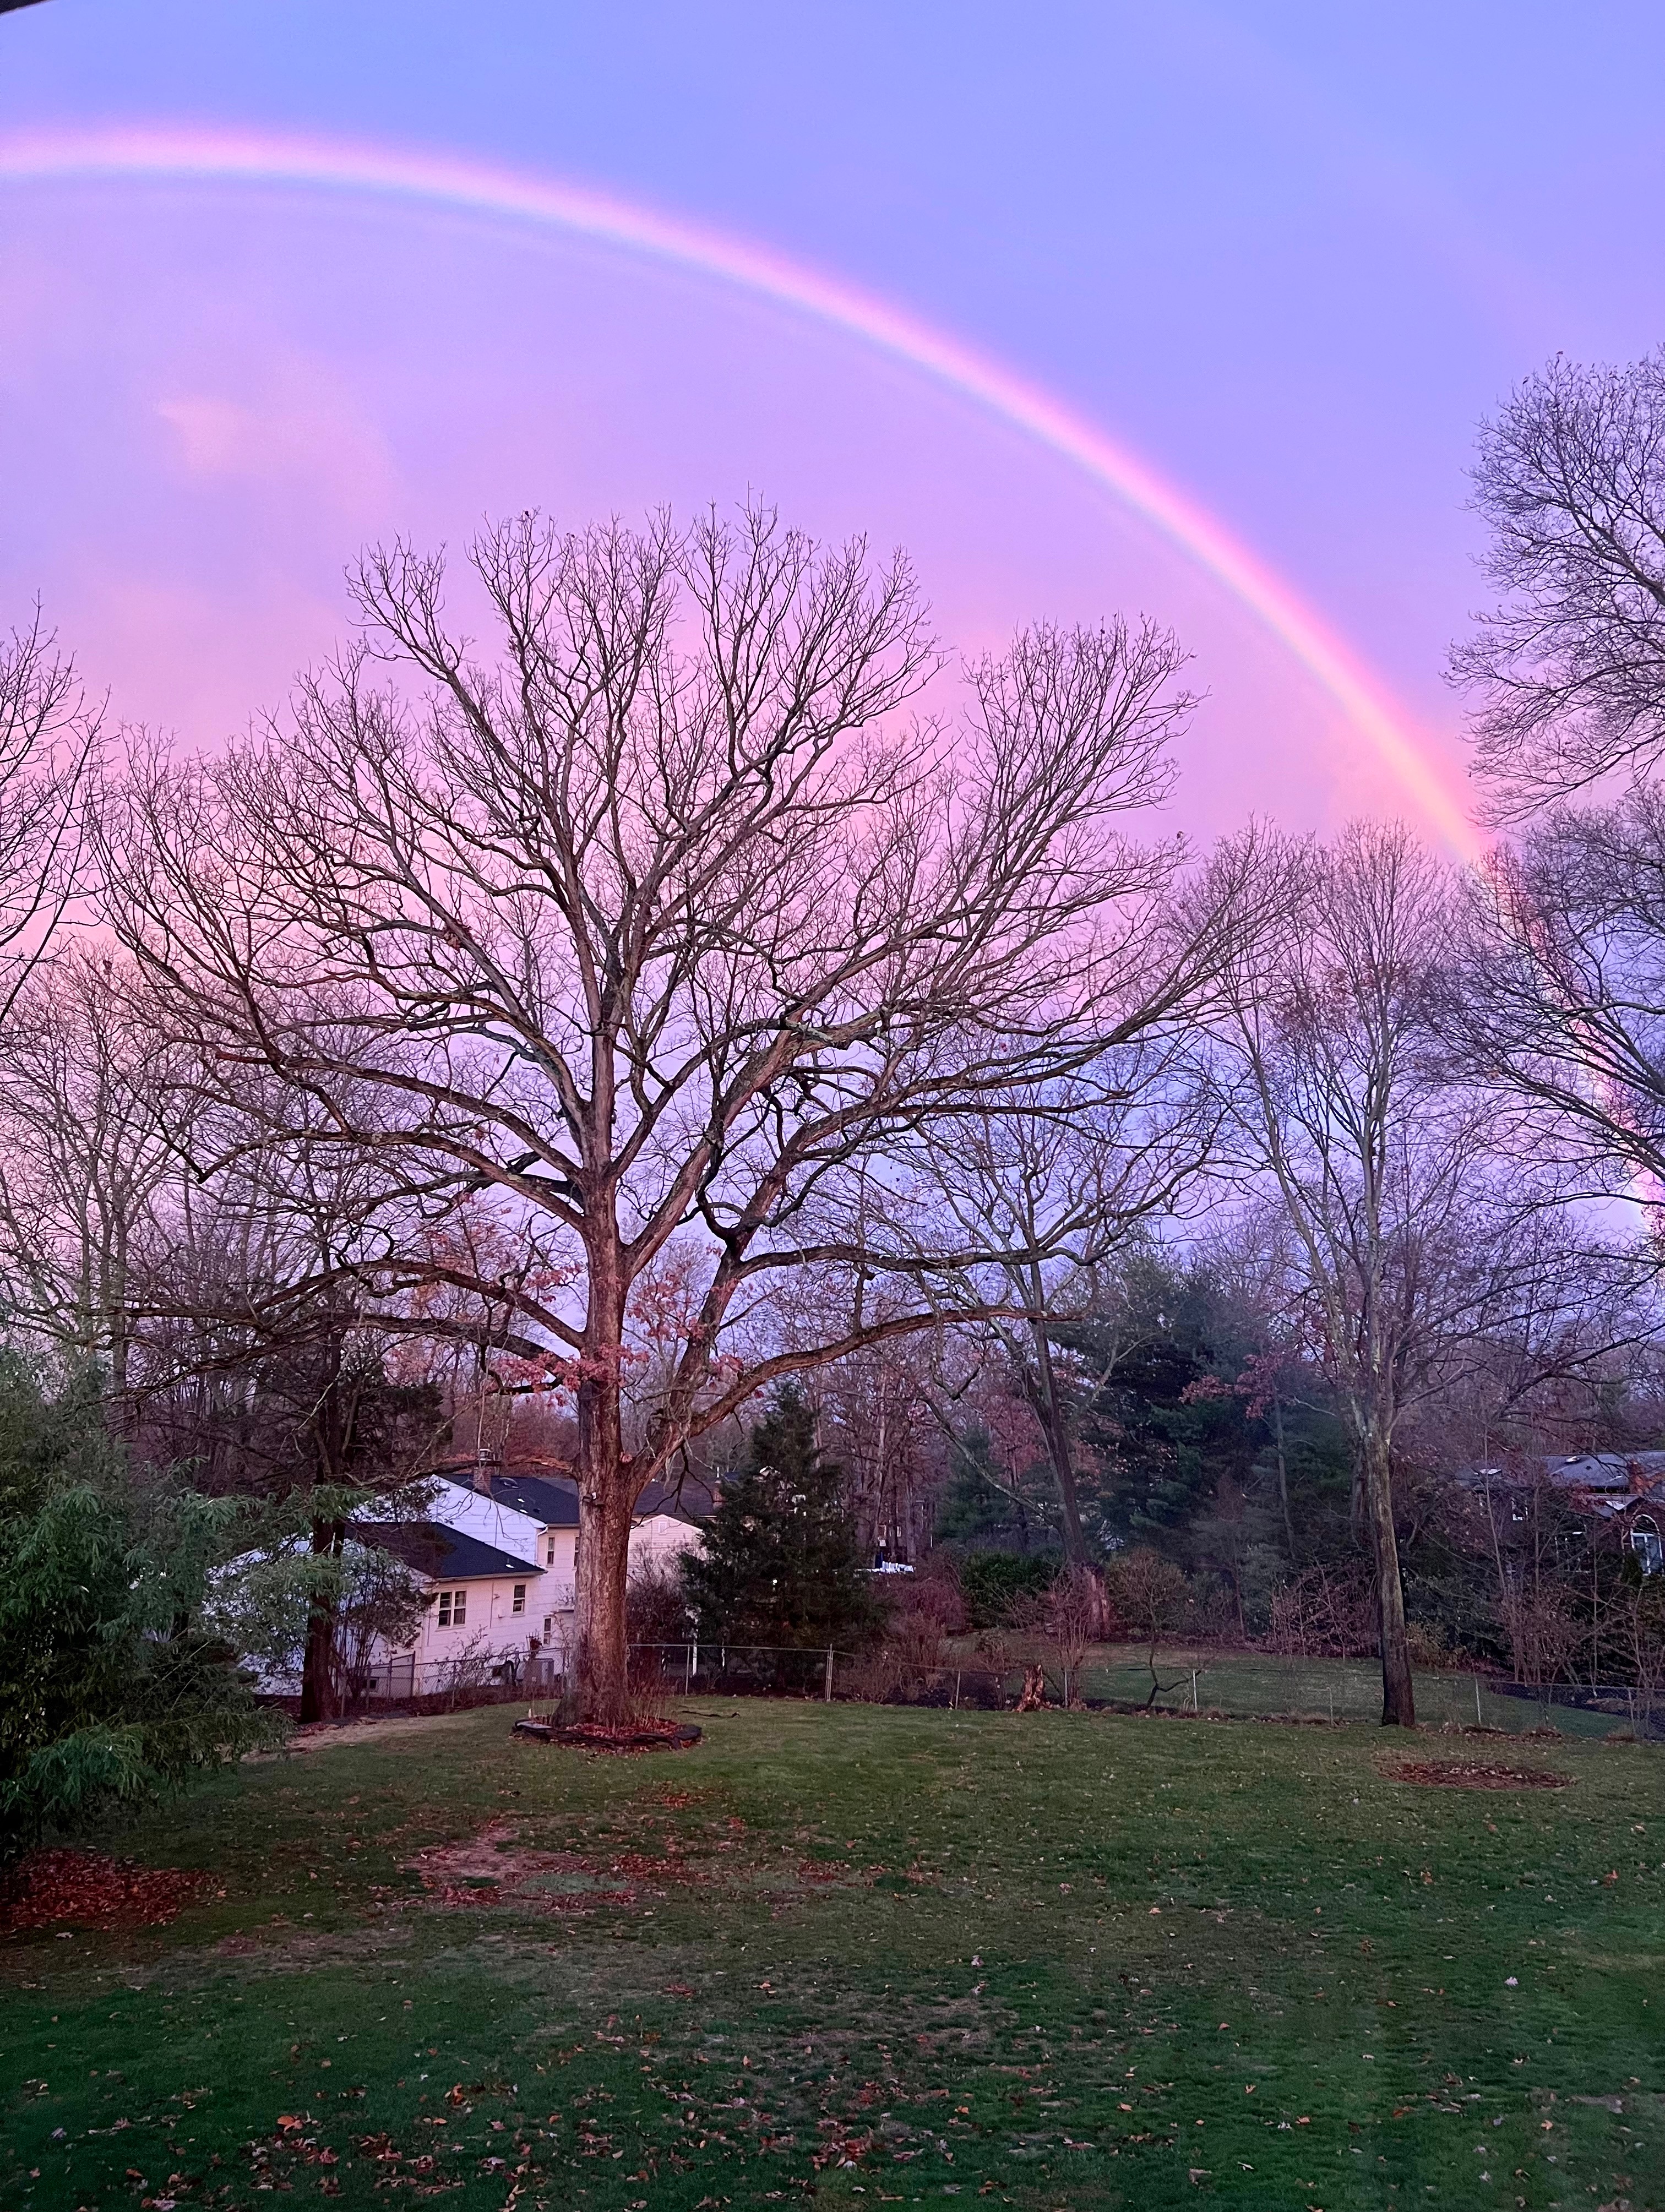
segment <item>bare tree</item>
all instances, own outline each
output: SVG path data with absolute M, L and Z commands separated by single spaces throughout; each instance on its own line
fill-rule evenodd
M 1078 1493 L 1073 1425 L 1055 1336 L 1057 1323 L 1093 1310 L 1103 1271 L 1154 1217 L 1171 1214 L 1212 1151 L 1221 1109 L 1212 1084 L 1198 1076 L 1188 1032 L 1161 1030 L 1059 1081 L 1019 1087 L 957 1119 L 927 1145 L 931 1169 L 969 1246 L 1000 1255 L 979 1286 L 994 1333 L 1032 1404 L 1047 1445 L 1059 1498 L 1065 1553 L 1073 1568 L 1086 1571 L 1089 1556 Z M 1226 870 L 1214 886 L 1203 936 L 1224 951 L 1243 920 L 1241 877 Z
M 129 1278 L 128 1417 L 138 1459 L 189 1466 L 197 1487 L 273 1506 L 286 1529 L 301 1529 L 310 1555 L 301 1577 L 307 1601 L 301 1673 L 301 1719 L 333 1718 L 342 1693 L 341 1639 L 348 1541 L 354 1516 L 418 1487 L 445 1427 L 439 1389 L 388 1373 L 389 1331 L 380 1327 L 332 1257 L 357 1226 L 343 1188 L 314 1188 L 310 1213 L 299 1205 L 289 1158 L 246 1154 L 200 1187 L 182 1179 L 162 1212 L 149 1264 Z
M 1161 1683 L 1157 1663 L 1160 1643 L 1183 1618 L 1190 1589 L 1181 1567 L 1146 1546 L 1119 1554 L 1112 1565 L 1110 1580 L 1115 1603 L 1139 1642 L 1145 1646 L 1151 1686 L 1145 1704 L 1152 1708 L 1157 1695 L 1177 1685 Z
M 46 958 L 14 996 L 9 1018 L 0 1028 L 0 1275 L 8 1328 L 73 1363 L 100 1362 L 118 1401 L 128 1387 L 136 1280 L 154 1261 L 161 1206 L 175 1185 L 189 1138 L 173 1118 L 180 1101 L 167 1082 L 167 1053 L 139 1015 L 131 966 L 105 951 L 80 947 Z
M 1583 367 L 1559 357 L 1516 391 L 1497 421 L 1484 427 L 1474 474 L 1475 508 L 1492 531 L 1486 568 L 1505 598 L 1451 655 L 1454 678 L 1479 692 L 1476 770 L 1492 782 L 1498 814 L 1506 818 L 1587 787 L 1618 769 L 1645 774 L 1665 755 L 1665 349 L 1627 367 Z
M 903 1139 L 1013 1086 L 1054 1080 L 1180 1012 L 1214 950 L 1154 926 L 1180 855 L 1129 844 L 1118 822 L 1166 790 L 1165 742 L 1187 710 L 1174 640 L 1152 628 L 1033 632 L 966 671 L 968 708 L 955 724 L 904 714 L 937 665 L 905 563 L 872 573 L 860 544 L 828 552 L 757 511 L 738 521 L 560 535 L 530 517 L 487 533 L 472 555 L 501 651 L 483 661 L 446 620 L 442 564 L 398 547 L 367 559 L 356 578 L 366 642 L 298 692 L 290 724 L 194 764 L 143 759 L 105 828 L 109 918 L 144 968 L 159 1017 L 204 1036 L 207 1066 L 258 1065 L 343 1144 L 379 1158 L 406 1195 L 493 1193 L 537 1265 L 569 1270 L 565 1292 L 495 1281 L 465 1285 L 513 1313 L 503 1347 L 571 1389 L 577 1426 L 581 1671 L 592 1709 L 617 1712 L 626 1699 L 624 1592 L 631 1503 L 689 1443 L 773 1378 L 939 1322 L 983 1259 L 908 1165 Z M 626 1370 L 637 1288 L 672 1250 L 690 1252 L 696 1284 L 659 1382 L 631 1415 Z M 843 1310 L 816 1342 L 738 1351 L 806 1261 L 845 1280 Z M 356 1270 L 382 1294 L 408 1291 L 425 1268 L 412 1259 Z
M 887 1559 L 912 1563 L 927 1551 L 947 1457 L 946 1436 L 935 1414 L 944 1395 L 948 1335 L 922 1332 L 873 1344 L 819 1371 L 815 1391 L 817 1437 L 842 1468 L 860 1544 L 866 1553 L 882 1551 Z M 793 1305 L 793 1333 L 812 1337 L 816 1308 L 812 1298 Z
M 1298 885 L 1299 924 L 1238 971 L 1228 1038 L 1238 1066 L 1237 1124 L 1249 1155 L 1287 1217 L 1297 1285 L 1354 1440 L 1357 1515 L 1369 1531 L 1378 1600 L 1384 1723 L 1414 1725 L 1414 1704 L 1395 1520 L 1393 1469 L 1395 1434 L 1406 1402 L 1449 1344 L 1457 1313 L 1472 1321 L 1478 1293 L 1462 1269 L 1484 1160 L 1486 1105 L 1449 1081 L 1434 1054 L 1431 1018 L 1435 983 L 1449 926 L 1450 890 L 1443 873 L 1401 827 L 1354 826 L 1333 848 L 1287 847 L 1273 860 Z
M 88 774 L 99 750 L 103 710 L 88 701 L 74 665 L 37 614 L 32 624 L 0 639 L 0 1018 L 3 1018 L 72 899 L 84 888 L 81 866 L 85 848 L 86 817 L 82 803 Z
M 1469 1065 L 1521 1110 L 1523 1141 L 1568 1161 L 1595 1191 L 1620 1194 L 1638 1176 L 1656 1185 L 1665 1179 L 1665 793 L 1644 784 L 1607 809 L 1557 809 L 1530 827 L 1516 850 L 1501 852 L 1469 883 L 1461 968 L 1442 1020 Z

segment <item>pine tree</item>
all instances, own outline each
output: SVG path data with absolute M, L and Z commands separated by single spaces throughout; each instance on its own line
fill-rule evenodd
M 870 1639 L 879 1623 L 880 1609 L 861 1566 L 854 1523 L 840 1494 L 838 1468 L 821 1457 L 815 1445 L 813 1413 L 798 1390 L 788 1386 L 751 1431 L 745 1462 L 721 1483 L 717 1507 L 705 1528 L 702 1548 L 684 1561 L 684 1582 L 702 1641 L 727 1646 L 852 1650 Z M 757 1669 L 785 1679 L 787 1669 L 764 1665 Z

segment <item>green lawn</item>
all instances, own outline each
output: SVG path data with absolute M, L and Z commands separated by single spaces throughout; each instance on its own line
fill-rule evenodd
M 1665 1753 L 1626 1744 L 1386 1737 L 1376 1729 L 696 1701 L 708 1738 L 696 1752 L 609 1760 L 514 1741 L 499 1709 L 246 1768 L 152 1820 L 123 1844 L 146 1863 L 210 1869 L 217 1889 L 167 1928 L 133 1936 L 39 1933 L 0 1945 L 5 2207 L 256 2206 L 270 2200 L 679 2212 L 785 2203 L 856 2208 L 981 2198 L 1047 2211 L 1102 2207 L 1665 2206 Z M 1560 1792 L 1481 1793 L 1392 1783 L 1377 1765 L 1408 1755 L 1547 1765 L 1577 1778 Z M 470 1840 L 422 1886 L 416 1854 Z
M 1261 1652 L 1201 1646 L 1158 1653 L 1157 1707 L 1169 1711 L 1218 1710 L 1237 1716 L 1294 1714 L 1333 1720 L 1370 1722 L 1380 1718 L 1382 1680 L 1378 1661 L 1287 1657 Z M 1425 1727 L 1479 1727 L 1522 1734 L 1548 1724 L 1562 1734 L 1599 1739 L 1631 1725 L 1630 1718 L 1496 1693 L 1487 1677 L 1468 1672 L 1418 1670 L 1414 1678 L 1418 1718 Z M 1143 1703 L 1151 1693 L 1151 1669 L 1144 1650 L 1127 1646 L 1095 1646 L 1084 1671 L 1083 1692 L 1087 1698 Z

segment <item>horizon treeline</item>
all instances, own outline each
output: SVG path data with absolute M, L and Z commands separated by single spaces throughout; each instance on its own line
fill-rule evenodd
M 339 1559 L 357 1499 L 396 1493 L 461 1435 L 558 1447 L 580 1483 L 578 1685 L 601 1717 L 628 1706 L 627 1546 L 645 1486 L 734 1464 L 757 1399 L 797 1378 L 871 1545 L 1050 1545 L 1076 1569 L 1149 1546 L 1187 1572 L 1197 1621 L 1381 1652 L 1386 1720 L 1413 1720 L 1413 1656 L 1460 1645 L 1527 1668 L 1574 1664 L 1576 1605 L 1606 1577 L 1613 1606 L 1587 1663 L 1641 1669 L 1642 1556 L 1524 1478 L 1547 1454 L 1661 1441 L 1657 1198 L 1665 1156 L 1665 355 L 1619 370 L 1552 363 L 1482 433 L 1473 483 L 1498 598 L 1451 661 L 1474 707 L 1476 784 L 1499 839 L 1485 866 L 1453 868 L 1398 822 L 1358 822 L 1325 839 L 1254 824 L 1203 854 L 1143 832 L 1193 714 L 1181 641 L 1149 621 L 1030 629 L 967 666 L 947 711 L 942 651 L 905 558 L 816 543 L 766 507 L 563 532 L 531 514 L 487 528 L 469 550 L 470 634 L 448 612 L 446 562 L 396 543 L 354 568 L 355 638 L 273 717 L 210 757 L 109 729 L 39 621 L 0 652 L 0 1278 L 9 1341 L 66 1377 L 95 1370 L 134 1480 L 185 1467 L 199 1489 L 281 1504 L 318 1559 Z M 306 1645 L 312 1710 L 337 1694 L 334 1601 L 315 1595 Z

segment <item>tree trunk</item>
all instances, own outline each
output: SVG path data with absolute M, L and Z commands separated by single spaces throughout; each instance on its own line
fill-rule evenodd
M 582 1717 L 615 1726 L 629 1717 L 630 1706 L 626 1605 L 629 1537 L 635 1492 L 629 1460 L 624 1452 L 620 1391 L 624 1290 L 617 1249 L 590 1253 L 590 1301 L 581 1376 L 577 1390 L 579 1522 L 575 1582 L 578 1699 Z
M 1297 1548 L 1289 1497 L 1286 1457 L 1280 1401 L 1275 1391 L 1273 1397 L 1273 1425 L 1279 1501 L 1291 1566 L 1296 1564 Z
M 1389 1455 L 1385 1438 L 1374 1430 L 1365 1437 L 1359 1455 L 1359 1477 L 1372 1543 L 1378 1598 L 1379 1631 L 1383 1691 L 1382 1725 L 1415 1726 L 1414 1698 L 1392 1501 Z
M 335 1645 L 337 1605 L 333 1590 L 326 1594 L 315 1591 L 310 1603 L 304 1653 L 300 1719 L 303 1723 L 328 1721 L 337 1717 L 338 1707 Z M 319 1520 L 312 1523 L 311 1548 L 315 1558 L 339 1559 L 344 1545 L 345 1524 L 338 1520 Z
M 626 1591 L 632 1511 L 629 1492 L 617 1467 L 611 1481 L 599 1490 L 580 1487 L 576 1582 L 578 1697 L 582 1717 L 613 1726 L 629 1718 L 630 1708 Z
M 1034 1402 L 1048 1447 L 1060 1503 L 1066 1559 L 1071 1565 L 1085 1566 L 1088 1563 L 1066 1416 L 1058 1387 L 1044 1321 L 1037 1317 L 1032 1324 L 1036 1373 Z

